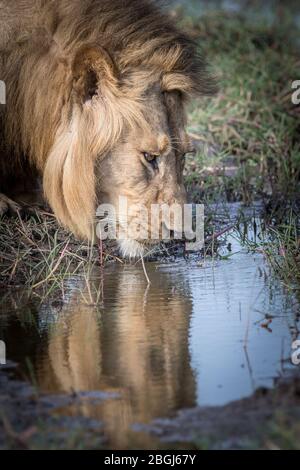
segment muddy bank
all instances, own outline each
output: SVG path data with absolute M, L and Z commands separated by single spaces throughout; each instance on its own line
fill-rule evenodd
M 172 419 L 157 419 L 150 425 L 144 426 L 136 425 L 135 429 L 141 431 L 148 432 L 168 444 L 175 444 L 203 449 L 300 449 L 300 370 L 288 376 L 279 379 L 274 389 L 259 388 L 251 397 L 236 401 L 221 407 L 199 407 L 191 409 L 182 410 Z
M 300 370 L 283 378 L 279 379 L 274 389 L 259 388 L 251 397 L 233 402 L 223 407 L 199 407 L 180 411 L 173 419 L 157 419 L 150 425 L 133 424 L 133 431 L 152 435 L 164 448 L 195 449 L 243 449 L 247 448 L 288 449 L 300 449 Z M 103 431 L 102 421 L 68 413 L 73 405 L 110 399 L 118 399 L 118 397 L 99 392 L 95 394 L 51 395 L 37 394 L 35 388 L 26 383 L 15 379 L 15 365 L 0 368 L 0 449 L 104 449 L 109 447 Z
M 86 448 L 97 449 L 104 447 L 106 440 L 103 433 L 103 426 L 100 421 L 82 416 L 75 416 L 69 412 L 61 413 L 62 409 L 71 411 L 72 406 L 83 406 L 87 404 L 99 402 L 109 398 L 114 399 L 115 395 L 102 392 L 75 394 L 48 395 L 39 393 L 35 388 L 26 382 L 16 379 L 17 371 L 17 365 L 9 362 L 7 366 L 0 366 L 0 449 L 82 449 Z

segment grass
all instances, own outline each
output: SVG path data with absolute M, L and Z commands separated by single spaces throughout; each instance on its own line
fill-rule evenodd
M 213 71 L 219 78 L 220 91 L 217 96 L 192 105 L 189 110 L 189 131 L 198 150 L 196 156 L 188 157 L 185 179 L 192 201 L 207 203 L 239 201 L 247 205 L 258 199 L 264 202 L 264 214 L 269 231 L 268 238 L 263 247 L 263 251 L 274 270 L 283 280 L 286 286 L 298 288 L 300 279 L 299 209 L 300 195 L 300 108 L 292 103 L 292 82 L 300 77 L 299 31 L 293 23 L 295 2 L 286 2 L 280 17 L 274 19 L 273 23 L 267 24 L 260 20 L 254 23 L 250 16 L 215 12 L 198 19 L 183 17 L 179 11 L 178 15 L 183 26 L 192 32 L 207 55 Z
M 299 199 L 300 153 L 300 107 L 292 104 L 291 100 L 292 92 L 291 83 L 299 77 L 299 48 L 294 43 L 298 31 L 288 21 L 281 21 L 280 26 L 270 26 L 263 24 L 255 24 L 241 16 L 221 14 L 208 15 L 198 20 L 182 19 L 182 23 L 194 33 L 208 57 L 214 72 L 219 77 L 220 93 L 214 98 L 192 105 L 189 112 L 190 122 L 189 129 L 199 150 L 196 157 L 190 157 L 187 164 L 186 180 L 192 197 L 208 201 L 223 199 L 228 201 L 237 200 L 249 203 L 256 198 L 267 197 L 282 201 Z
M 88 277 L 94 266 L 100 266 L 100 256 L 97 246 L 91 246 L 87 243 L 80 241 L 63 228 L 59 226 L 53 214 L 37 208 L 35 209 L 27 208 L 27 212 L 13 217 L 5 216 L 2 220 L 0 226 L 0 287 L 25 287 L 29 291 L 39 291 L 42 298 L 59 289 L 63 292 L 64 284 L 66 280 L 77 275 Z M 103 255 L 103 264 L 111 260 L 118 259 L 115 255 L 116 247 L 113 243 L 107 245 Z
M 66 275 L 76 273 L 76 271 L 86 260 L 86 256 L 88 248 L 82 244 L 78 244 L 75 240 L 71 243 L 72 237 L 61 228 L 59 228 L 55 219 L 52 215 L 41 211 L 31 211 L 25 219 L 19 213 L 18 217 L 6 217 L 2 220 L 0 242 L 0 250 L 1 265 L 0 282 L 4 285 L 24 285 L 30 288 L 38 285 L 42 279 L 49 281 L 52 280 L 54 285 L 64 279 Z M 62 264 L 62 253 L 64 259 Z
M 273 231 L 274 236 L 273 239 L 274 248 L 269 249 L 267 252 L 269 260 L 274 269 L 283 279 L 286 286 L 295 286 L 295 288 L 299 289 L 300 283 L 300 252 L 299 227 L 293 216 L 291 214 L 290 222 L 275 228 Z
M 279 224 L 273 221 L 268 221 L 269 223 L 265 225 L 266 230 L 260 234 L 260 238 L 255 241 L 249 241 L 246 236 L 242 241 L 250 250 L 259 251 L 264 255 L 273 269 L 273 271 L 282 281 L 285 286 L 289 289 L 299 291 L 300 287 L 300 250 L 299 227 L 299 218 L 291 209 L 287 215 L 285 221 Z

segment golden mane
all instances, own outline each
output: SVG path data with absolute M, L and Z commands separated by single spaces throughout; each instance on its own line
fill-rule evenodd
M 168 15 L 160 9 L 157 2 L 145 0 L 24 0 L 16 5 L 8 0 L 4 0 L 0 36 L 0 79 L 5 82 L 7 89 L 7 105 L 0 110 L 0 136 L 2 140 L 0 151 L 0 168 L 3 178 L 27 161 L 42 173 L 45 194 L 59 220 L 80 236 L 91 238 L 95 201 L 95 183 L 94 168 L 96 160 L 107 153 L 120 137 L 124 126 L 145 125 L 140 107 L 145 89 L 159 77 L 162 91 L 178 90 L 184 98 L 194 94 L 208 95 L 214 91 L 214 82 L 207 74 L 204 60 L 199 54 L 195 43 L 174 25 Z M 83 97 L 90 97 L 90 103 L 85 107 Z M 97 87 L 96 98 L 89 95 Z

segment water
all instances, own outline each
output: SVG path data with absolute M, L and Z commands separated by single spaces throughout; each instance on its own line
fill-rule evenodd
M 177 410 L 198 405 L 221 405 L 249 395 L 259 386 L 271 387 L 284 368 L 290 368 L 291 343 L 297 336 L 298 327 L 297 316 L 299 310 L 297 300 L 286 292 L 278 280 L 274 278 L 262 254 L 247 252 L 233 232 L 222 249 L 223 255 L 232 254 L 228 259 L 203 261 L 194 259 L 165 263 L 147 263 L 146 267 L 152 284 L 148 287 L 140 264 L 123 266 L 119 264 L 105 268 L 103 278 L 97 272 L 90 283 L 83 279 L 70 282 L 60 299 L 41 301 L 18 290 L 2 296 L 0 316 L 0 338 L 6 340 L 8 359 L 19 362 L 21 375 L 31 378 L 41 391 L 53 394 L 77 391 L 103 391 L 117 394 L 114 398 L 94 403 L 87 402 L 61 410 L 64 413 L 99 419 L 105 423 L 105 433 L 112 448 L 152 447 L 153 439 L 144 434 L 132 432 L 131 427 L 134 423 L 147 423 L 157 417 L 172 416 Z M 265 315 L 273 318 L 265 329 Z M 227 243 L 231 243 L 231 253 L 226 249 Z

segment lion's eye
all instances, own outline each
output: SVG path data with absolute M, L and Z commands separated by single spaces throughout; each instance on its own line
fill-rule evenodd
M 153 169 L 158 170 L 158 164 L 157 160 L 159 156 L 157 155 L 146 152 L 143 152 L 143 155 L 145 159 L 148 163 L 150 163 L 153 168 Z

